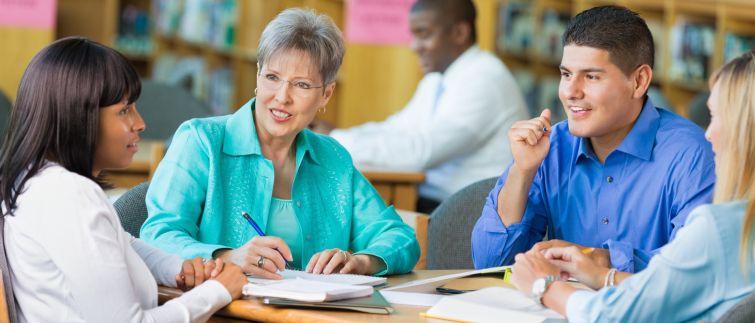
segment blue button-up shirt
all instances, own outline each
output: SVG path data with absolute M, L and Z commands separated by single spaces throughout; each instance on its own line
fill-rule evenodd
M 505 227 L 498 214 L 498 195 L 508 175 L 508 169 L 504 172 L 487 198 L 483 211 L 474 228 L 472 235 L 472 250 L 475 267 L 481 268 L 511 264 L 516 254 L 527 251 L 547 234 L 549 239 L 561 239 L 586 246 L 608 248 L 612 265 L 622 271 L 632 272 L 643 269 L 657 249 L 668 243 L 684 223 L 689 212 L 698 205 L 711 202 L 715 177 L 713 152 L 701 129 L 693 123 L 667 110 L 656 108 L 648 98 L 632 129 L 617 148 L 606 157 L 604 164 L 600 164 L 587 139 L 570 135 L 566 120 L 552 127 L 550 151 L 538 170 L 528 195 L 527 205 L 521 222 Z

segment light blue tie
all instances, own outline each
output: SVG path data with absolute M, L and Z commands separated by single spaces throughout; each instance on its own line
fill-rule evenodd
M 435 114 L 439 101 L 440 98 L 444 91 L 443 81 L 441 80 L 438 85 L 436 92 L 435 99 L 434 97 L 434 102 L 432 107 L 432 111 L 433 115 Z

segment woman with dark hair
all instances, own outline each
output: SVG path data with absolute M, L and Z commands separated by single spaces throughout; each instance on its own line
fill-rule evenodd
M 147 321 L 172 322 L 202 321 L 240 295 L 246 280 L 239 267 L 219 261 L 203 263 L 201 258 L 186 261 L 153 248 L 126 233 L 102 189 L 103 183 L 99 178 L 102 170 L 127 167 L 138 148 L 139 135 L 145 125 L 134 104 L 140 93 L 140 81 L 132 66 L 116 51 L 83 38 L 72 37 L 59 40 L 40 51 L 32 60 L 23 75 L 0 157 L 0 196 L 5 227 L 3 232 L 7 262 L 11 270 L 10 281 L 19 311 L 18 319 L 23 322 L 70 321 L 106 322 Z M 157 283 L 192 290 L 161 306 L 157 306 Z

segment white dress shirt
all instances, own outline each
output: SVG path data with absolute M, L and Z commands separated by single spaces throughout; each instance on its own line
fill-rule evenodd
M 7 216 L 4 230 L 7 255 L 12 274 L 13 289 L 19 305 L 21 322 L 187 322 L 206 321 L 213 312 L 230 303 L 231 297 L 225 287 L 215 280 L 208 281 L 181 296 L 158 307 L 157 284 L 176 287 L 175 276 L 180 272 L 182 260 L 176 256 L 167 254 L 144 243 L 124 231 L 113 207 L 109 203 L 105 194 L 97 184 L 54 163 L 49 164 L 26 183 L 23 193 L 18 197 L 16 210 L 13 216 Z
M 330 134 L 349 151 L 357 165 L 373 168 L 418 170 L 426 172 L 426 181 L 418 188 L 421 196 L 438 200 L 442 200 L 471 183 L 487 178 L 500 175 L 512 159 L 506 133 L 514 122 L 528 117 L 524 99 L 511 73 L 497 57 L 473 45 L 454 61 L 444 73 L 429 73 L 421 80 L 415 93 L 405 108 L 382 122 L 372 122 L 346 129 L 336 129 Z

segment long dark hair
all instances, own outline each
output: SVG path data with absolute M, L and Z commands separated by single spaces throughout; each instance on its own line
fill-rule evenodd
M 104 182 L 93 175 L 93 163 L 99 128 L 99 108 L 115 104 L 127 98 L 129 105 L 140 96 L 141 84 L 137 73 L 124 57 L 116 51 L 98 43 L 81 37 L 68 37 L 54 42 L 43 49 L 33 57 L 22 76 L 16 101 L 12 110 L 8 130 L 4 137 L 0 157 L 0 197 L 4 206 L 2 215 L 12 215 L 16 207 L 17 198 L 21 194 L 26 181 L 36 175 L 48 160 L 56 162 L 68 170 L 95 181 L 102 186 Z

